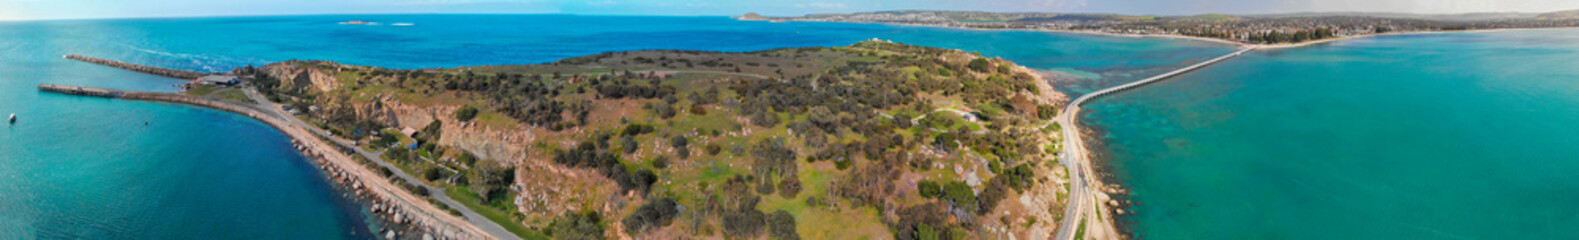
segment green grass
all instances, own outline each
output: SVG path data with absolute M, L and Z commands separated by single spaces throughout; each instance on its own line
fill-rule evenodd
M 530 229 L 521 223 L 515 220 L 507 211 L 513 211 L 513 209 L 507 209 L 503 210 L 492 207 L 479 204 L 480 199 L 466 187 L 462 186 L 456 186 L 445 189 L 445 194 L 466 207 L 488 219 L 500 225 L 513 234 L 524 239 L 550 239 L 541 233 Z
M 255 103 L 252 99 L 248 98 L 241 90 L 237 89 L 225 89 L 216 93 L 214 96 L 222 99 L 239 102 L 248 103 Z
M 187 90 L 186 93 L 191 96 L 205 96 L 216 91 L 220 90 L 220 88 L 212 86 L 203 85 L 199 85 L 195 87 Z
M 1083 218 L 1082 220 L 1078 226 L 1074 236 L 1073 239 L 1084 239 L 1085 232 L 1086 228 L 1085 220 Z

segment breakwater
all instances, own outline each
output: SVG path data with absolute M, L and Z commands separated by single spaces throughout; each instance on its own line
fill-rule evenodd
M 391 183 L 385 178 L 360 164 L 341 150 L 325 142 L 306 130 L 289 122 L 278 115 L 272 114 L 268 110 L 256 105 L 219 100 L 214 100 L 171 93 L 128 91 L 47 84 L 38 85 L 40 91 L 74 95 L 185 104 L 241 114 L 260 121 L 290 136 L 296 149 L 309 158 L 332 180 L 360 198 L 371 203 L 373 213 L 383 220 L 399 225 L 394 229 L 374 230 L 382 237 L 393 239 L 496 239 L 479 228 L 443 210 Z
M 195 72 L 170 69 L 134 64 L 119 61 L 97 58 L 72 54 L 64 56 L 67 59 L 75 60 L 95 64 L 142 73 L 179 79 L 190 80 L 194 80 L 209 74 Z
M 76 95 L 111 98 L 121 98 L 124 93 L 125 92 L 112 90 L 71 86 L 65 86 L 49 84 L 42 84 L 38 86 L 39 90 L 49 92 Z

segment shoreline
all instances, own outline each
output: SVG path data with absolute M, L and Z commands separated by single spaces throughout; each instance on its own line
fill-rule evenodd
M 225 102 L 172 94 L 156 93 L 128 92 L 121 98 L 130 100 L 149 101 L 173 103 L 206 108 L 241 114 L 260 121 L 275 128 L 288 136 L 303 156 L 313 160 L 326 175 L 346 186 L 349 193 L 365 197 L 375 202 L 372 212 L 387 221 L 417 229 L 421 233 L 409 232 L 395 233 L 391 230 L 375 234 L 381 236 L 409 236 L 409 234 L 420 234 L 442 239 L 493 239 L 489 235 L 469 223 L 435 207 L 415 196 L 403 189 L 374 174 L 340 151 L 308 132 L 280 119 L 270 118 L 254 109 L 238 106 Z
M 289 137 L 294 148 L 321 170 L 331 183 L 343 188 L 342 195 L 360 203 L 371 203 L 370 213 L 381 221 L 394 222 L 394 226 L 386 226 L 381 229 L 367 229 L 377 236 L 385 237 L 392 236 L 408 238 L 465 239 L 495 239 L 478 227 L 432 205 L 427 201 L 392 183 L 388 179 L 376 174 L 338 149 L 307 131 L 273 115 L 262 112 L 254 106 L 245 106 L 226 101 L 206 99 L 172 93 L 126 91 L 42 84 L 39 90 L 64 94 L 124 99 L 129 100 L 170 103 L 216 110 L 243 115 L 266 124 Z
M 869 22 L 826 21 L 818 20 L 775 20 L 781 22 L 795 21 L 800 22 L 821 22 L 877 24 L 916 27 L 928 27 L 983 31 L 1030 31 L 1117 37 L 1152 38 L 1162 38 L 1197 41 L 1232 45 L 1238 47 L 1253 47 L 1270 50 L 1295 48 L 1339 41 L 1382 36 L 1430 34 L 1488 32 L 1508 31 L 1569 29 L 1579 28 L 1579 26 L 1565 27 L 1532 27 L 1454 30 L 1399 32 L 1378 33 L 1329 38 L 1295 43 L 1261 44 L 1244 43 L 1225 39 L 1170 34 L 1136 34 L 1093 31 L 1032 28 L 989 28 L 952 26 L 936 24 L 901 23 Z
M 1119 183 L 1110 155 L 1091 151 L 1105 146 L 1106 143 L 1096 136 L 1104 130 L 1092 128 L 1075 134 L 1084 143 L 1079 151 L 1084 153 L 1086 161 L 1085 165 L 1093 176 L 1088 179 L 1096 189 L 1096 212 L 1106 212 L 1109 217 L 1098 216 L 1095 220 L 1101 222 L 1113 236 L 1086 230 L 1086 237 L 1103 237 L 1117 239 L 1136 237 L 1135 222 L 1125 217 L 1134 214 L 1131 207 L 1135 205 L 1125 185 Z M 1198 41 L 1223 44 L 1243 48 L 1253 48 L 1259 50 L 1276 50 L 1291 49 L 1343 41 L 1376 37 L 1414 35 L 1515 31 L 1575 29 L 1579 27 L 1508 28 L 1432 31 L 1395 32 L 1346 36 L 1294 43 L 1276 44 L 1249 44 L 1222 39 L 1168 34 L 1130 34 L 1089 31 L 1045 29 L 977 28 L 936 25 L 869 22 L 870 23 L 918 27 L 932 27 L 979 31 L 1035 31 L 1070 34 L 1083 34 L 1096 36 L 1144 38 L 1148 37 Z M 1084 116 L 1083 111 L 1076 111 L 1065 128 L 1079 127 L 1079 116 Z M 1067 206 L 1073 207 L 1073 203 L 1066 202 Z M 1103 231 L 1103 228 L 1089 230 Z M 816 21 L 820 22 L 836 22 L 834 21 Z M 1080 106 L 1065 106 L 1077 108 Z
M 1131 207 L 1135 204 L 1131 199 L 1130 193 L 1123 184 L 1119 184 L 1110 154 L 1103 152 L 1094 152 L 1089 149 L 1105 149 L 1108 144 L 1099 137 L 1107 134 L 1106 130 L 1088 125 L 1080 132 L 1083 144 L 1086 148 L 1086 159 L 1095 175 L 1093 180 L 1101 188 L 1097 189 L 1109 200 L 1099 204 L 1104 211 L 1112 215 L 1109 222 L 1111 229 L 1121 237 L 1137 237 L 1133 228 L 1135 224 L 1131 221 L 1127 221 L 1127 216 L 1135 214 Z M 1077 120 L 1088 113 L 1080 113 L 1076 115 Z

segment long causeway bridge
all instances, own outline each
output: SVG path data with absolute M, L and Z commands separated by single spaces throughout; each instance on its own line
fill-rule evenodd
M 1062 162 L 1070 171 L 1070 196 L 1067 202 L 1064 217 L 1055 239 L 1062 240 L 1078 240 L 1075 235 L 1084 235 L 1080 238 L 1093 239 L 1121 239 L 1113 224 L 1112 214 L 1102 214 L 1103 209 L 1102 202 L 1107 196 L 1099 194 L 1100 184 L 1088 158 L 1087 150 L 1080 133 L 1078 118 L 1082 106 L 1092 100 L 1129 90 L 1164 80 L 1239 56 L 1257 48 L 1247 47 L 1233 53 L 1142 80 L 1104 89 L 1083 95 L 1070 103 L 1055 120 L 1062 126 L 1063 142 L 1063 150 Z

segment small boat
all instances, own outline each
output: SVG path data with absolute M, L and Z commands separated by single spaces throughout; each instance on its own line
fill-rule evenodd
M 9 123 L 13 124 L 15 123 L 17 118 L 15 114 L 13 112 L 9 117 Z

